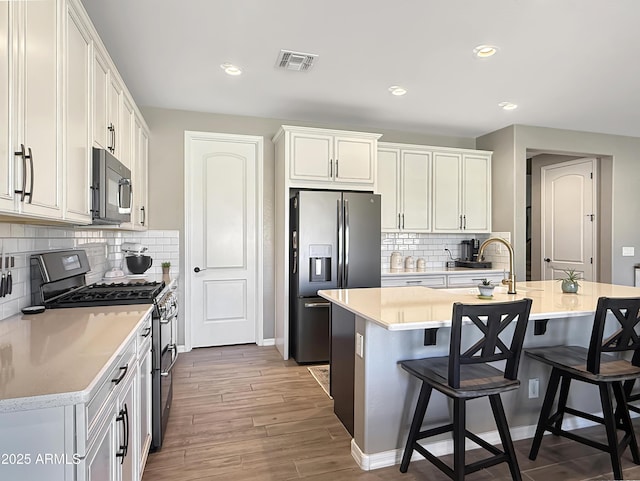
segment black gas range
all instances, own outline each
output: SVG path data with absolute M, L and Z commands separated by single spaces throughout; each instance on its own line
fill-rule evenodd
M 105 283 L 97 283 L 80 287 L 60 295 L 54 298 L 47 303 L 49 308 L 88 307 L 106 305 L 118 305 L 151 304 L 161 293 L 165 286 L 165 282 L 145 281 L 139 281 L 135 282 Z
M 168 420 L 172 397 L 172 369 L 177 360 L 178 354 L 175 339 L 178 311 L 177 293 L 172 286 L 165 286 L 164 282 L 148 281 L 141 279 L 132 279 L 128 282 L 86 284 L 85 274 L 91 271 L 85 250 L 50 251 L 30 256 L 30 261 L 32 305 L 42 305 L 49 309 L 119 305 L 153 304 L 152 331 L 152 450 L 160 449 Z

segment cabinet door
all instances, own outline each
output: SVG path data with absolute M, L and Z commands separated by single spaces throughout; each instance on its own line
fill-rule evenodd
M 462 197 L 463 195 L 463 226 L 465 230 L 475 232 L 490 232 L 491 228 L 491 171 L 491 166 L 490 157 L 477 155 L 465 155 L 463 157 Z
M 14 211 L 14 191 L 11 166 L 14 160 L 13 152 L 10 152 L 9 125 L 10 125 L 9 110 L 9 102 L 10 94 L 9 87 L 10 57 L 9 52 L 11 29 L 11 17 L 10 12 L 16 3 L 14 2 L 0 2 L 0 209 L 4 211 Z
M 132 174 L 133 180 L 133 191 L 134 201 L 132 213 L 132 217 L 133 227 L 137 230 L 147 230 L 148 184 L 148 137 L 139 119 L 135 116 L 134 136 L 135 144 Z
M 108 128 L 107 149 L 118 159 L 121 154 L 120 149 L 120 115 L 122 100 L 122 88 L 119 82 L 113 73 L 110 71 L 108 85 L 107 108 Z
M 341 137 L 336 137 L 334 146 L 335 152 L 334 165 L 335 163 L 334 176 L 336 182 L 345 183 L 374 183 L 374 162 L 376 153 L 375 148 L 376 144 L 374 140 L 357 138 Z
M 138 421 L 139 426 L 138 430 L 139 436 L 139 466 L 140 478 L 142 478 L 142 472 L 144 469 L 150 446 L 152 433 L 151 431 L 152 413 L 151 391 L 152 387 L 152 361 L 151 344 L 148 343 L 143 351 L 145 354 L 141 357 L 139 367 L 139 397 Z
M 431 200 L 431 154 L 427 152 L 411 151 L 403 151 L 401 162 L 401 219 L 401 226 L 402 230 L 413 232 L 429 232 L 431 228 L 431 210 L 430 206 Z
M 90 129 L 90 56 L 91 38 L 80 21 L 77 14 L 69 3 L 67 8 L 66 31 L 64 46 L 65 82 L 65 120 L 66 124 L 64 150 L 65 168 L 64 181 L 65 203 L 65 219 L 71 219 L 78 222 L 91 223 L 90 202 L 90 172 L 91 152 Z
M 378 158 L 377 191 L 381 196 L 381 230 L 384 232 L 398 232 L 400 225 L 400 195 L 399 190 L 400 158 L 400 152 L 396 149 L 378 149 Z
M 21 93 L 21 104 L 17 110 L 22 113 L 22 119 L 18 124 L 15 151 L 20 150 L 20 145 L 24 144 L 28 154 L 30 148 L 32 157 L 24 163 L 18 160 L 18 178 L 22 181 L 24 174 L 24 164 L 27 171 L 26 190 L 31 193 L 31 198 L 22 203 L 23 212 L 39 216 L 61 218 L 62 212 L 61 201 L 62 171 L 60 145 L 60 120 L 58 112 L 60 86 L 58 74 L 59 57 L 58 8 L 62 2 L 54 1 L 37 1 L 33 2 L 19 2 L 24 10 L 24 28 L 21 35 L 22 42 L 20 56 L 22 63 L 18 71 Z
M 116 445 L 121 451 L 122 446 L 127 447 L 123 457 L 119 457 L 118 461 L 121 472 L 120 481 L 132 481 L 137 480 L 138 473 L 137 462 L 137 457 L 139 437 L 139 433 L 137 430 L 138 423 L 136 415 L 135 403 L 137 375 L 131 374 L 122 389 L 122 393 L 119 397 L 119 417 L 124 416 L 124 422 L 120 424 L 121 428 L 116 431 Z
M 116 431 L 119 427 L 120 423 L 116 421 L 115 404 L 111 414 L 97 436 L 95 442 L 90 449 L 84 462 L 84 466 L 79 466 L 80 470 L 84 467 L 85 476 L 83 481 L 112 481 L 116 480 Z M 80 480 L 83 477 L 79 476 Z
M 134 110 L 132 105 L 126 96 L 122 96 L 121 114 L 118 133 L 119 137 L 119 143 L 120 153 L 118 157 L 123 164 L 131 170 L 136 169 L 132 160 L 135 145 L 134 144 Z
M 461 198 L 461 154 L 433 152 L 433 232 L 456 232 L 460 231 L 462 227 Z
M 108 108 L 107 103 L 109 83 L 109 69 L 103 55 L 94 42 L 93 73 L 93 141 L 95 146 L 105 149 L 109 147 L 112 140 L 108 120 Z
M 291 133 L 291 142 L 290 178 L 294 179 L 327 182 L 331 181 L 335 173 L 335 168 L 333 154 L 333 137 L 328 135 L 305 133 Z

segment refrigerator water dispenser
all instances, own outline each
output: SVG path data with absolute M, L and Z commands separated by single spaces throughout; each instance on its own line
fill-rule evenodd
M 309 282 L 326 282 L 331 280 L 331 245 L 309 245 Z

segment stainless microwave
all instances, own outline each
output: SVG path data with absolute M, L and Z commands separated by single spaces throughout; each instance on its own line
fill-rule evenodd
M 132 194 L 131 171 L 110 153 L 103 149 L 93 148 L 93 178 L 92 187 L 92 218 L 94 224 L 117 224 L 129 222 L 131 218 Z

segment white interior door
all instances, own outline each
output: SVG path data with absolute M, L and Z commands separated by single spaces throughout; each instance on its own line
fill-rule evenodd
M 595 159 L 581 159 L 542 167 L 541 173 L 542 253 L 542 262 L 541 271 L 543 280 L 563 278 L 562 270 L 573 269 L 580 273 L 580 277 L 586 280 L 594 280 L 594 270 L 595 208 L 594 189 Z
M 262 211 L 261 206 L 262 188 L 262 138 L 191 132 L 185 132 L 186 197 L 185 249 L 187 270 L 186 301 L 187 305 L 185 333 L 186 348 L 219 345 L 250 343 L 262 340 Z

